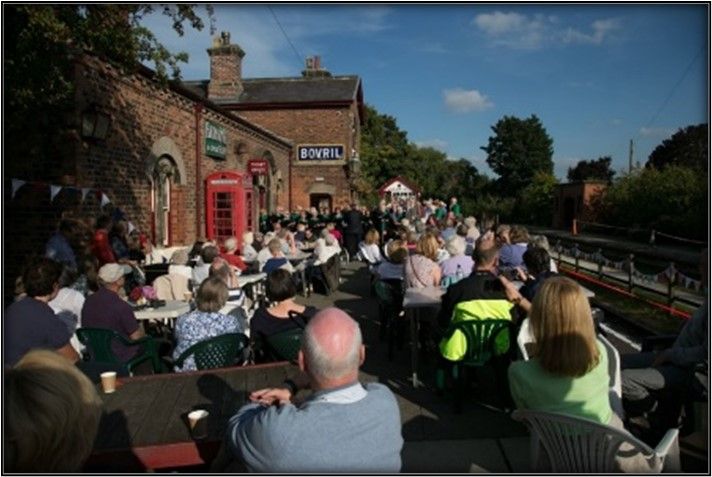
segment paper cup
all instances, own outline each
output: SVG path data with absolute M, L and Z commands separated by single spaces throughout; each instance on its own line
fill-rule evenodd
M 113 372 L 105 372 L 100 374 L 103 391 L 106 393 L 113 393 L 116 389 L 116 381 L 117 373 L 112 371 Z
M 184 293 L 184 301 L 190 301 L 192 298 L 193 294 L 191 291 L 187 291 L 185 292 Z
M 188 414 L 188 420 L 191 431 L 192 436 L 196 439 L 205 438 L 207 435 L 207 419 L 209 412 L 205 410 L 194 410 Z

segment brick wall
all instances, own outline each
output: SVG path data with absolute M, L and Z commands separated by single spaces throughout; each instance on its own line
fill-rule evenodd
M 59 184 L 68 171 L 74 173 L 64 179 L 78 188 L 85 187 L 103 191 L 112 202 L 111 206 L 120 208 L 139 230 L 150 233 L 152 229 L 151 190 L 150 168 L 154 146 L 163 138 L 174 145 L 175 155 L 182 159 L 184 177 L 171 185 L 170 244 L 190 244 L 197 238 L 205 235 L 205 205 L 204 196 L 205 178 L 214 171 L 230 170 L 244 173 L 247 159 L 269 153 L 284 170 L 284 191 L 277 198 L 278 204 L 287 207 L 288 181 L 287 166 L 291 147 L 241 120 L 231 119 L 205 106 L 199 114 L 200 150 L 196 153 L 196 102 L 161 86 L 141 74 L 127 75 L 93 57 L 84 57 L 77 66 L 76 83 L 76 111 L 70 121 L 80 125 L 79 113 L 91 105 L 111 116 L 108 136 L 102 141 L 82 140 L 77 133 L 68 138 L 64 147 L 74 155 L 70 166 L 54 157 L 43 157 L 28 161 L 23 158 L 12 158 L 13 166 L 6 168 L 5 185 L 5 252 L 4 257 L 5 297 L 28 254 L 41 251 L 61 216 L 76 216 L 91 220 L 101 213 L 99 200 L 91 195 L 81 203 L 81 192 L 65 189 L 50 204 L 48 187 L 25 186 L 10 201 L 10 178 Z M 204 155 L 204 122 L 206 118 L 225 127 L 228 141 L 226 160 L 217 160 Z M 200 161 L 199 194 L 196 195 L 196 156 Z M 10 235 L 21 240 L 7 240 Z M 196 230 L 196 216 L 200 224 Z M 5 138 L 11 141 L 23 138 Z
M 257 110 L 239 110 L 239 115 L 276 133 L 293 141 L 295 148 L 301 144 L 340 144 L 344 146 L 345 160 L 326 163 L 302 163 L 294 158 L 292 172 L 292 208 L 299 206 L 309 207 L 309 188 L 316 184 L 325 184 L 334 186 L 336 192 L 332 200 L 335 207 L 351 201 L 350 190 L 347 174 L 347 166 L 353 147 L 357 152 L 360 148 L 360 127 L 354 119 L 359 117 L 355 101 L 350 107 Z M 317 182 L 316 178 L 324 178 Z

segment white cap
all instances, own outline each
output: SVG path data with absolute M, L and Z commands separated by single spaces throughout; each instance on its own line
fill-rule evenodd
M 102 266 L 99 271 L 98 275 L 101 280 L 105 283 L 113 283 L 117 281 L 126 274 L 126 270 L 124 266 L 116 263 L 109 263 Z

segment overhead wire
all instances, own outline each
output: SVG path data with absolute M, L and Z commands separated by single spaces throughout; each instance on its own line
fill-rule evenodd
M 268 10 L 270 11 L 274 19 L 286 40 L 295 54 L 298 62 L 301 65 L 304 58 L 298 51 L 290 39 L 278 18 L 273 10 L 271 6 L 267 5 Z
M 643 130 L 648 129 L 657 119 L 660 114 L 665 108 L 677 89 L 687 76 L 689 73 L 692 67 L 701 55 L 705 48 L 703 45 L 687 66 L 683 73 L 675 84 L 672 88 L 669 93 L 651 119 L 646 125 L 646 126 L 639 131 L 638 136 L 639 138 L 641 135 Z

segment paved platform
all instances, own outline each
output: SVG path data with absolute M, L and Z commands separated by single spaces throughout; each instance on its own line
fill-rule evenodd
M 510 418 L 508 413 L 498 409 L 493 390 L 473 388 L 460 414 L 453 414 L 452 395 L 436 396 L 434 383 L 435 357 L 421 356 L 420 376 L 426 386 L 413 389 L 410 380 L 410 349 L 407 340 L 402 349 L 396 350 L 393 361 L 388 362 L 386 345 L 378 340 L 378 309 L 375 297 L 370 296 L 368 271 L 362 263 L 352 262 L 342 266 L 343 282 L 338 291 L 327 297 L 317 293 L 307 298 L 298 297 L 298 301 L 319 307 L 336 306 L 343 309 L 360 322 L 367 350 L 361 375 L 364 382 L 382 382 L 391 388 L 399 402 L 405 442 L 403 453 L 403 472 L 430 473 L 527 472 L 529 447 L 527 429 Z M 491 384 L 491 380 L 486 374 L 481 381 Z

